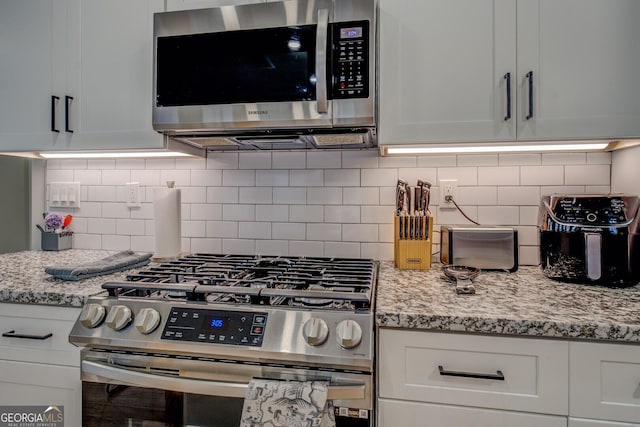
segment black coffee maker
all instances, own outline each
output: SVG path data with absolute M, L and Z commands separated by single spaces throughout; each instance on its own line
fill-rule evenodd
M 549 196 L 543 196 L 540 205 L 538 223 L 540 238 L 540 256 L 542 272 L 548 277 L 556 280 L 616 287 L 632 286 L 640 282 L 640 217 L 639 213 L 640 201 L 638 197 L 619 194 L 599 195 L 581 195 L 557 194 Z

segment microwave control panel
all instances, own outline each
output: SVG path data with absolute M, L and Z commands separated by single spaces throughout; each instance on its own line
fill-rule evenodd
M 369 21 L 354 21 L 352 22 L 341 22 L 332 24 L 331 70 L 330 74 L 332 78 L 331 85 L 331 98 L 336 99 L 363 98 L 369 97 L 369 67 L 371 59 L 369 55 Z
M 179 307 L 172 307 L 162 334 L 162 339 L 169 340 L 186 341 L 219 344 L 238 345 L 258 347 L 262 346 L 267 320 L 267 313 L 243 312 L 220 310 L 208 310 Z

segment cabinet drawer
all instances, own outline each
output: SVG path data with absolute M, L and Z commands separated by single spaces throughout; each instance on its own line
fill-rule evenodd
M 14 335 L 44 336 L 51 334 L 47 339 L 32 339 L 0 336 L 0 359 L 74 366 L 79 366 L 79 349 L 68 343 L 68 335 L 74 323 L 80 312 L 78 308 L 12 304 L 1 303 L 0 308 L 0 333 L 4 334 L 14 330 Z
M 637 423 L 640 422 L 640 346 L 635 345 L 584 343 L 570 343 L 570 416 Z
M 432 427 L 459 427 L 463 426 L 484 427 L 508 426 L 527 427 L 567 427 L 566 417 L 546 415 L 521 413 L 517 412 L 433 404 L 396 401 L 384 399 L 379 399 L 379 427 L 413 427 L 417 426 Z
M 380 333 L 379 350 L 379 388 L 381 397 L 428 402 L 564 415 L 568 414 L 568 342 L 521 338 L 509 338 L 460 334 L 450 334 L 415 331 L 382 329 Z M 488 374 L 490 378 L 474 378 L 468 374 Z M 501 374 L 504 378 L 498 379 Z

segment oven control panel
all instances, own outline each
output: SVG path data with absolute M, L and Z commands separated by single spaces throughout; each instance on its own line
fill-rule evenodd
M 331 94 L 333 99 L 365 98 L 369 97 L 369 21 L 357 21 L 355 22 L 342 22 L 332 24 L 333 39 L 332 54 L 332 71 Z
M 166 321 L 162 335 L 162 339 L 169 340 L 185 341 L 258 347 L 262 346 L 267 320 L 267 313 L 259 312 L 241 312 L 221 310 L 211 310 L 180 307 L 172 307 L 169 316 Z

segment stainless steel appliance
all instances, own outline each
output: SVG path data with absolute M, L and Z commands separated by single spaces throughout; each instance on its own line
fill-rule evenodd
M 173 138 L 213 150 L 248 149 L 345 148 L 371 147 L 376 145 L 376 54 L 377 50 L 376 21 L 376 0 L 287 0 L 281 1 L 205 9 L 158 13 L 154 15 L 153 128 Z
M 375 426 L 374 401 L 374 325 L 373 312 L 378 265 L 373 260 L 194 254 L 175 261 L 159 264 L 127 276 L 127 281 L 103 283 L 109 295 L 88 299 L 70 334 L 70 343 L 84 347 L 80 354 L 83 386 L 83 425 L 142 425 L 145 421 L 156 425 L 239 426 L 245 392 L 252 378 L 279 380 L 324 380 L 329 382 L 328 397 L 334 403 L 337 427 Z
M 639 232 L 640 216 L 638 212 L 640 201 L 638 197 L 619 194 L 603 195 L 581 195 L 560 194 L 542 197 L 539 212 L 540 254 L 542 270 L 547 277 L 558 280 L 617 287 L 633 286 L 640 281 L 640 236 Z
M 442 263 L 474 267 L 482 269 L 507 270 L 512 272 L 518 270 L 518 230 L 512 227 L 490 226 L 444 225 L 441 228 L 441 245 L 440 258 Z

